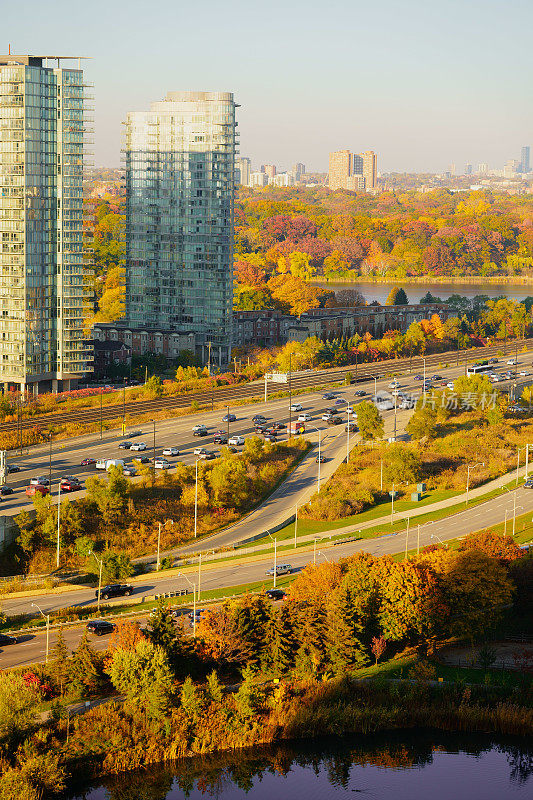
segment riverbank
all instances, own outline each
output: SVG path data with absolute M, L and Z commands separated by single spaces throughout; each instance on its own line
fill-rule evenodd
M 274 682 L 266 686 L 244 681 L 237 690 L 197 686 L 176 698 L 159 721 L 149 718 L 145 707 L 117 704 L 101 705 L 82 716 L 69 720 L 59 719 L 50 723 L 46 734 L 36 732 L 32 740 L 49 743 L 40 756 L 33 753 L 31 775 L 24 762 L 4 772 L 0 786 L 0 800 L 10 800 L 32 785 L 41 768 L 53 772 L 58 785 L 64 787 L 78 783 L 182 758 L 300 739 L 311 740 L 321 736 L 372 735 L 379 732 L 426 728 L 449 731 L 527 736 L 533 734 L 533 710 L 526 706 L 531 690 L 526 688 L 519 692 L 489 686 L 439 685 L 423 680 L 385 681 L 339 678 L 325 681 L 313 680 Z M 46 796 L 54 796 L 53 788 Z

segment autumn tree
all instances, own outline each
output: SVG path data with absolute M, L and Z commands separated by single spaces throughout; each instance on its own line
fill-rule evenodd
M 494 531 L 489 528 L 468 534 L 460 543 L 460 550 L 465 551 L 472 550 L 485 553 L 486 555 L 499 560 L 501 562 L 509 562 L 523 557 L 523 552 L 510 536 L 505 536 Z
M 163 649 L 144 639 L 137 643 L 134 649 L 124 650 L 119 648 L 113 651 L 110 662 L 107 667 L 111 680 L 117 691 L 125 695 L 126 703 L 138 711 L 144 712 L 148 718 L 155 720 L 161 720 L 166 713 L 169 705 L 169 700 L 173 687 L 173 673 L 167 657 Z
M 408 421 L 406 427 L 406 432 L 416 440 L 425 439 L 433 439 L 437 431 L 437 410 L 431 404 L 426 402 L 422 398 L 417 402 L 416 409 Z
M 411 447 L 400 444 L 392 444 L 387 450 L 387 454 L 384 465 L 384 477 L 387 483 L 404 483 L 411 484 L 416 482 L 420 476 L 421 468 L 421 461 L 418 455 Z
M 355 410 L 360 434 L 363 441 L 374 440 L 383 437 L 384 431 L 384 422 L 382 417 L 374 404 L 367 401 L 363 401 L 357 405 Z
M 219 664 L 244 664 L 250 659 L 253 653 L 252 643 L 241 635 L 239 621 L 230 603 L 226 601 L 219 610 L 205 611 L 197 627 L 197 638 L 200 642 L 203 655 Z

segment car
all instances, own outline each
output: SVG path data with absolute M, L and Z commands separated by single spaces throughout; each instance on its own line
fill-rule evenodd
M 197 623 L 201 620 L 203 615 L 204 615 L 206 610 L 204 609 L 196 609 L 193 613 L 193 611 L 189 612 L 188 617 L 191 622 L 193 622 L 194 618 Z
M 171 467 L 171 463 L 165 458 L 156 458 L 154 462 L 154 468 L 157 469 L 167 469 Z
M 145 442 L 139 442 L 132 444 L 130 450 L 133 451 L 143 451 L 147 449 L 147 446 Z
M 437 374 L 432 376 L 431 380 L 436 381 L 440 381 L 443 379 L 442 376 Z
M 321 416 L 321 420 L 327 422 L 335 415 L 328 411 Z
M 533 489 L 533 478 L 529 478 L 527 479 L 526 479 L 523 485 L 523 488 L 532 489 Z
M 195 456 L 199 456 L 208 451 L 204 448 L 202 447 L 198 447 L 194 449 L 193 453 Z
M 17 637 L 6 634 L 0 633 L 0 647 L 16 644 L 18 641 Z
M 358 397 L 363 397 L 367 395 L 367 392 L 363 390 L 358 390 L 353 394 Z
M 39 493 L 43 496 L 48 495 L 49 491 L 48 487 L 43 485 L 31 485 L 26 488 L 25 492 L 27 497 L 32 497 Z
M 277 438 L 279 431 L 277 430 L 273 427 L 268 427 L 270 428 L 264 428 L 263 431 L 263 436 L 268 435 L 273 436 Z
M 213 442 L 214 444 L 223 445 L 227 444 L 228 440 L 228 438 L 226 434 L 222 432 L 218 432 L 214 434 Z
M 244 437 L 240 435 L 237 435 L 233 436 L 229 439 L 228 444 L 234 446 L 240 446 L 244 445 L 245 441 Z
M 126 465 L 123 469 L 123 474 L 124 476 L 133 477 L 137 475 L 137 471 L 134 466 Z
M 447 383 L 446 386 L 448 389 L 453 390 L 455 385 L 453 381 L 451 381 Z
M 11 464 L 7 465 L 6 470 L 8 474 L 13 473 L 17 473 L 21 471 L 21 467 L 19 465 L 15 464 Z
M 307 422 L 312 420 L 313 418 L 311 414 L 307 412 L 304 412 L 298 416 L 298 421 L 303 422 Z
M 75 479 L 74 480 L 68 479 L 62 479 L 60 485 L 62 492 L 68 492 L 77 491 L 82 489 L 82 485 L 79 480 Z
M 268 441 L 272 443 L 277 443 L 277 437 L 275 433 L 271 432 L 267 432 L 263 433 L 265 441 Z
M 517 364 L 517 363 L 516 359 L 510 359 L 506 362 L 507 364 L 508 365 L 513 366 Z
M 356 423 L 352 422 L 345 424 L 345 430 L 346 432 L 355 433 L 359 431 L 359 429 Z
M 217 458 L 218 457 L 218 453 L 214 451 L 205 451 L 204 453 L 200 455 L 200 459 L 205 460 L 212 460 Z
M 118 449 L 131 449 L 131 448 L 133 444 L 131 441 L 127 440 L 128 441 L 123 441 L 119 443 L 118 447 L 120 448 Z
M 424 379 L 423 375 L 419 374 L 415 374 L 417 375 L 414 375 L 414 380 L 419 381 L 425 380 Z
M 228 451 L 233 454 L 236 454 L 240 452 L 236 449 L 238 448 L 233 447 L 229 446 L 231 447 L 228 447 Z
M 141 430 L 135 430 L 131 432 L 127 435 L 131 438 L 136 437 L 143 435 L 143 431 Z
M 342 418 L 338 416 L 333 416 L 327 420 L 327 424 L 330 425 L 337 425 L 342 424 Z
M 253 424 L 260 424 L 264 423 L 268 421 L 266 417 L 261 414 L 257 414 L 259 415 L 255 415 L 252 419 Z
M 498 359 L 496 358 L 492 358 L 488 360 L 488 363 L 493 364 L 498 363 Z
M 199 425 L 201 424 L 194 426 L 193 431 L 193 435 L 196 436 L 206 436 L 208 432 L 206 426 L 204 425 Z
M 2 486 L 0 489 L 0 495 L 10 495 L 14 493 L 14 491 L 12 487 L 6 486 Z
M 179 448 L 175 447 L 168 447 L 163 450 L 163 456 L 176 456 L 180 455 L 180 451 Z
M 332 400 L 334 399 L 336 395 L 333 393 L 330 392 L 323 394 L 322 399 L 327 400 Z
M 395 379 L 389 383 L 388 386 L 389 389 L 393 389 L 400 388 L 401 384 Z
M 151 461 L 150 457 L 146 456 L 142 456 L 137 458 L 134 460 L 141 464 L 146 464 L 151 462 Z
M 276 568 L 273 567 L 267 570 L 265 574 L 268 576 L 281 575 L 286 574 L 290 574 L 292 570 L 292 565 L 288 564 L 281 564 L 276 566 Z
M 124 596 L 130 596 L 133 592 L 133 586 L 130 584 L 109 584 L 102 587 L 100 591 L 100 597 L 105 600 L 113 597 Z M 98 597 L 98 589 L 95 592 L 95 597 Z
M 258 434 L 262 434 L 265 432 L 266 428 L 264 425 L 256 425 L 254 429 L 254 432 Z
M 353 406 L 349 405 L 344 409 L 345 412 L 349 414 L 355 414 Z M 401 394 L 400 392 L 399 394 Z
M 270 426 L 270 430 L 273 431 L 280 431 L 286 429 L 286 425 L 287 424 L 278 422 L 279 423 L 272 423 Z
M 232 413 L 227 413 L 227 414 L 223 416 L 222 421 L 227 423 L 228 422 L 235 422 L 237 419 L 236 415 Z
M 518 374 L 520 375 L 518 376 L 528 376 L 531 374 L 526 370 L 520 370 Z
M 299 403 L 294 403 L 290 405 L 289 410 L 294 413 L 300 412 L 304 410 L 302 405 Z
M 87 623 L 86 628 L 87 632 L 100 636 L 105 635 L 111 633 L 115 630 L 115 625 L 109 621 L 103 620 L 93 620 Z
M 346 400 L 342 399 L 343 398 L 339 398 L 335 400 L 334 405 L 337 406 L 342 406 L 346 404 Z
M 87 458 L 83 460 L 82 459 L 81 466 L 91 466 L 96 464 L 96 459 L 92 458 Z
M 286 592 L 281 589 L 276 588 L 274 589 L 270 589 L 265 591 L 265 595 L 268 599 L 275 600 L 283 600 L 286 596 Z
M 315 461 L 317 463 L 323 463 L 327 461 L 327 459 L 321 452 L 321 454 L 316 456 Z
M 526 407 L 519 405 L 511 405 L 513 406 L 509 406 L 508 411 L 513 414 L 520 414 L 527 413 L 528 409 Z
M 49 479 L 44 476 L 39 476 L 37 477 L 32 477 L 30 480 L 30 485 L 35 485 L 48 486 L 49 484 Z

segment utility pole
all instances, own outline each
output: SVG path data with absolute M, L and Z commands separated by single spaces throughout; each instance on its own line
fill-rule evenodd
M 46 651 L 45 662 L 47 665 L 49 658 L 49 635 L 50 615 L 48 614 L 45 615 L 39 605 L 33 602 L 32 601 L 32 606 L 37 608 L 42 616 L 46 622 Z
M 122 431 L 122 435 L 125 436 L 126 430 L 126 380 L 124 377 L 123 382 L 123 408 Z
M 202 558 L 202 554 L 200 551 L 199 558 L 198 576 L 197 595 L 198 601 L 200 601 L 201 583 L 201 576 Z
M 316 565 L 316 543 L 317 541 L 315 537 L 314 541 L 313 552 L 313 564 Z
M 288 375 L 289 383 L 289 423 L 288 440 L 291 435 L 292 417 L 292 413 L 291 409 L 292 405 L 292 393 L 291 372 L 292 354 L 289 354 L 289 377 Z
M 56 568 L 59 569 L 60 557 L 60 514 L 61 492 L 61 482 L 59 482 L 58 494 L 57 517 L 57 536 L 56 559 Z
M 296 550 L 297 544 L 297 534 L 298 514 L 298 507 L 296 504 L 295 509 L 295 515 L 294 536 L 294 547 Z
M 100 439 L 104 438 L 103 437 L 103 393 L 101 390 L 100 395 Z
M 405 559 L 407 559 L 408 551 L 408 543 L 409 531 L 410 517 L 407 517 L 406 537 L 405 546 Z
M 390 524 L 393 525 L 394 506 L 395 492 L 395 485 L 394 482 L 392 486 L 391 499 L 391 520 Z
M 158 525 L 158 530 L 157 551 L 156 571 L 160 571 L 160 550 L 161 528 L 161 522 L 159 522 Z
M 417 555 L 419 555 L 420 551 L 420 524 L 418 524 L 417 529 Z
M 208 343 L 208 370 L 210 376 L 211 374 L 211 351 L 212 343 L 210 340 Z
M 196 459 L 195 464 L 195 494 L 194 517 L 194 538 L 197 539 L 197 519 L 198 513 L 197 515 L 198 505 L 198 459 Z

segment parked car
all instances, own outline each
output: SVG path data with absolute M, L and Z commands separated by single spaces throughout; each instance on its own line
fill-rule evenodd
M 3 485 L 0 489 L 0 495 L 4 496 L 13 494 L 14 492 L 13 488 Z
M 196 436 L 206 436 L 208 432 L 206 426 L 204 425 L 199 424 L 193 427 L 193 435 Z
M 283 600 L 286 596 L 286 592 L 281 589 L 276 588 L 272 589 L 266 590 L 265 595 L 268 598 L 272 600 Z
M 145 442 L 139 442 L 132 444 L 130 450 L 133 451 L 143 451 L 147 449 L 147 446 Z
M 195 617 L 196 619 L 197 624 L 201 619 L 204 613 L 205 613 L 205 609 L 196 609 L 195 613 L 194 611 L 189 612 L 188 617 L 191 622 L 192 622 Z
M 298 416 L 298 421 L 305 422 L 311 421 L 313 418 L 311 414 L 307 412 L 304 412 Z
M 26 488 L 25 492 L 27 497 L 32 497 L 39 493 L 44 496 L 48 494 L 49 490 L 47 486 L 41 485 L 31 485 Z
M 240 446 L 244 445 L 245 441 L 244 437 L 241 435 L 235 435 L 230 438 L 228 444 L 234 446 Z
M 358 397 L 363 397 L 367 395 L 367 392 L 363 390 L 358 390 L 353 394 Z
M 165 458 L 156 458 L 154 462 L 154 468 L 157 469 L 167 469 L 171 467 L 171 463 Z
M 327 421 L 328 426 L 329 425 L 337 425 L 342 424 L 343 419 L 339 416 L 331 416 Z
M 228 438 L 226 434 L 221 432 L 216 432 L 213 439 L 213 444 L 224 445 L 228 443 Z
M 118 447 L 120 448 L 118 449 L 129 449 L 131 448 L 133 444 L 131 441 L 127 440 L 128 441 L 123 441 L 119 443 Z
M 267 570 L 265 574 L 268 576 L 274 576 L 275 573 L 277 576 L 285 574 L 290 574 L 292 570 L 292 566 L 289 564 L 281 564 L 276 566 L 276 568 L 273 567 Z
M 102 587 L 101 590 L 100 595 L 102 599 L 106 600 L 113 597 L 124 596 L 130 596 L 133 592 L 133 586 L 130 584 L 109 584 Z M 95 597 L 98 597 L 98 589 L 95 592 Z
M 40 476 L 36 477 L 32 477 L 30 480 L 30 485 L 35 485 L 48 486 L 49 484 L 49 480 L 47 477 L 43 476 Z
M 111 633 L 115 630 L 115 625 L 109 621 L 103 620 L 94 620 L 87 623 L 86 628 L 87 632 L 100 636 L 105 635 Z
M 291 413 L 292 412 L 295 413 L 303 411 L 303 406 L 299 403 L 294 403 L 292 404 L 291 404 L 289 409 Z
M 137 475 L 137 471 L 134 467 L 130 465 L 126 465 L 123 469 L 123 472 L 124 476 L 133 477 Z
M 175 447 L 168 447 L 163 450 L 163 456 L 170 456 L 174 457 L 180 455 L 180 451 L 179 448 Z
M 223 416 L 222 421 L 227 423 L 228 422 L 235 422 L 237 419 L 236 415 L 232 413 L 227 413 L 227 414 Z
M 92 458 L 87 458 L 83 460 L 82 459 L 81 466 L 91 466 L 96 464 L 96 459 Z
M 0 647 L 16 644 L 18 641 L 17 637 L 12 636 L 7 634 L 0 633 Z

